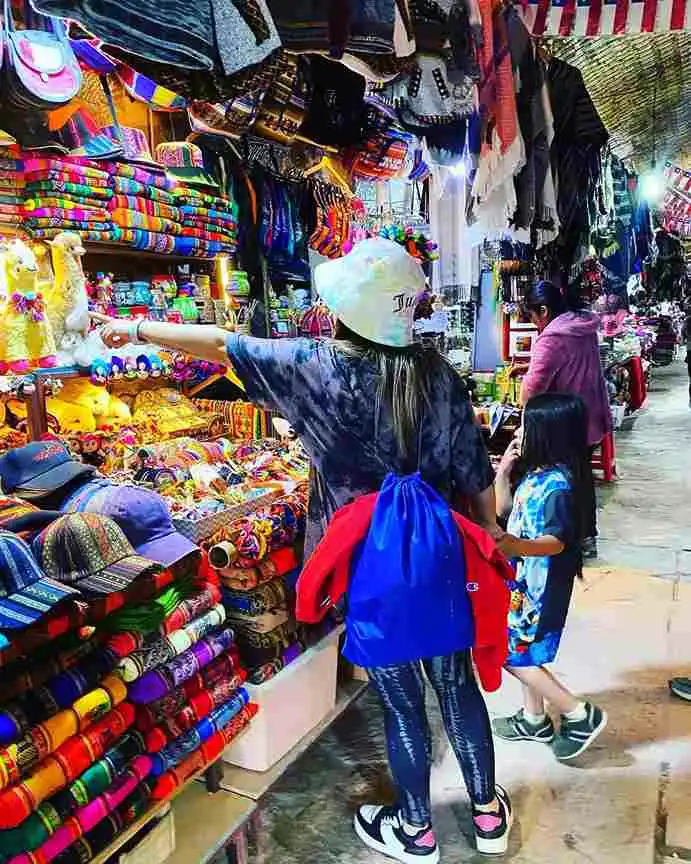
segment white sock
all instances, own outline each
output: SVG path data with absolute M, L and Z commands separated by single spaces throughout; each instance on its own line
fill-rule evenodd
M 544 711 L 540 714 L 533 714 L 528 711 L 524 707 L 523 716 L 524 720 L 529 724 L 535 726 L 543 723 L 546 719 L 546 715 Z
M 427 830 L 429 827 L 429 825 L 425 826 L 413 826 L 402 819 L 402 826 L 404 833 L 410 836 L 414 836 L 423 830 Z
M 580 702 L 577 708 L 570 712 L 564 713 L 563 717 L 569 721 L 575 722 L 579 722 L 585 720 L 587 716 L 586 705 L 584 702 Z

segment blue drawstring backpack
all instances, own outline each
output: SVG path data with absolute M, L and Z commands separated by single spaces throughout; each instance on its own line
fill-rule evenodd
M 346 637 L 343 653 L 350 662 L 363 667 L 389 666 L 447 654 L 470 648 L 474 641 L 474 627 L 471 606 L 466 587 L 465 559 L 460 535 L 449 505 L 418 473 L 403 476 L 389 472 L 378 495 L 368 534 L 353 557 L 346 601 Z

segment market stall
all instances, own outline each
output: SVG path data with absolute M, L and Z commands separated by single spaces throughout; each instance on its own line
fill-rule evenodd
M 685 272 L 681 243 L 689 218 L 688 171 L 670 160 L 661 204 L 646 193 L 647 176 L 667 143 L 687 133 L 689 123 L 666 124 L 656 139 L 597 71 L 630 60 L 655 112 L 670 106 L 689 47 L 686 2 L 458 4 L 387 1 L 333 15 L 318 4 L 298 22 L 285 3 L 216 4 L 124 3 L 121 19 L 103 17 L 94 3 L 21 0 L 4 5 L 0 99 L 0 480 L 0 568 L 6 594 L 0 600 L 0 859 L 14 864 L 121 859 L 155 864 L 153 830 L 174 861 L 208 861 L 252 815 L 257 799 L 362 689 L 338 663 L 339 617 L 309 629 L 295 621 L 294 588 L 302 563 L 309 462 L 286 422 L 248 401 L 234 369 L 151 346 L 107 350 L 89 314 L 216 326 L 270 338 L 333 336 L 335 320 L 311 288 L 314 265 L 346 254 L 365 237 L 381 236 L 401 244 L 422 266 L 429 281 L 414 311 L 417 338 L 434 343 L 466 379 L 493 455 L 501 454 L 520 422 L 520 385 L 538 334 L 521 307 L 527 289 L 544 278 L 576 288 L 585 304 L 601 312 L 601 356 L 618 425 L 645 406 L 647 371 L 675 354 L 658 303 L 682 297 Z M 192 824 L 202 811 L 214 834 L 202 849 L 191 830 L 172 838 L 171 823 Z M 32 578 L 16 585 L 8 575 L 18 562 Z M 197 778 L 222 794 L 199 800 Z

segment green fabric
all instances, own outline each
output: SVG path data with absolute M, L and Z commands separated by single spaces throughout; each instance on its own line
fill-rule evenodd
M 35 850 L 45 842 L 57 829 L 62 823 L 60 816 L 47 801 L 39 807 L 36 812 L 32 814 L 17 828 L 0 831 L 0 862 L 5 862 L 17 855 Z
M 164 619 L 176 609 L 179 604 L 194 592 L 193 578 L 184 578 L 173 583 L 151 601 L 137 606 L 126 607 L 109 617 L 106 622 L 113 631 L 131 631 L 139 633 L 150 633 L 158 630 Z
M 81 806 L 89 802 L 99 795 L 109 786 L 113 779 L 113 775 L 109 765 L 102 759 L 91 766 L 72 784 L 71 789 L 73 795 L 78 798 Z
M 25 188 L 25 195 L 30 196 L 33 194 L 38 193 L 49 192 L 55 194 L 57 190 L 61 193 L 87 197 L 92 198 L 110 199 L 113 195 L 112 189 L 102 188 L 68 182 L 61 182 L 58 186 L 54 182 L 44 181 L 39 182 L 28 183 Z

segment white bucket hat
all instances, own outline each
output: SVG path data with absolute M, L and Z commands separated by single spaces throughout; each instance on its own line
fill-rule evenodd
M 378 344 L 398 348 L 410 346 L 414 340 L 413 317 L 418 297 L 425 289 L 425 276 L 419 264 L 398 243 L 380 238 L 374 238 L 361 241 L 347 256 L 320 264 L 314 271 L 314 281 L 317 292 L 332 313 L 354 332 L 364 338 Z

